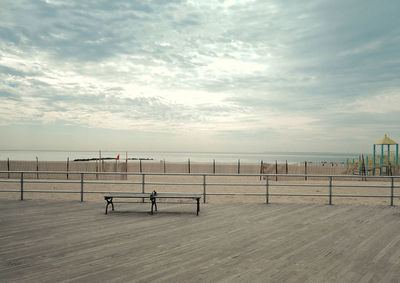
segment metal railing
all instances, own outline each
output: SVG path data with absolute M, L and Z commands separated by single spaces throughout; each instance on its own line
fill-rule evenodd
M 71 172 L 41 171 L 40 174 L 59 175 L 80 175 L 80 180 L 43 179 L 39 180 L 35 179 L 27 179 L 23 177 L 29 174 L 36 174 L 36 171 L 0 171 L 0 174 L 8 174 L 19 175 L 18 179 L 0 179 L 0 193 L 9 192 L 19 192 L 20 196 L 20 200 L 24 200 L 24 193 L 53 193 L 80 194 L 80 201 L 83 202 L 85 194 L 131 193 L 138 193 L 131 191 L 95 191 L 85 190 L 85 184 L 93 184 L 120 185 L 126 184 L 131 185 L 139 185 L 142 193 L 146 192 L 146 187 L 151 186 L 194 186 L 202 188 L 203 202 L 206 203 L 208 196 L 260 196 L 265 197 L 265 203 L 270 204 L 270 197 L 276 196 L 281 197 L 322 197 L 327 199 L 329 204 L 333 205 L 333 198 L 365 197 L 390 199 L 390 206 L 394 206 L 394 198 L 400 198 L 400 194 L 395 195 L 395 189 L 400 188 L 397 182 L 400 181 L 400 176 L 364 176 L 342 175 L 314 175 L 292 174 L 220 174 L 156 173 L 109 172 Z M 381 195 L 349 194 L 334 194 L 334 188 L 376 188 L 389 190 L 389 194 Z M 23 184 L 80 184 L 80 191 L 72 190 L 27 190 Z M 329 193 L 313 193 L 309 194 L 293 193 L 271 193 L 270 189 L 274 187 L 286 187 L 327 188 Z M 202 177 L 202 181 L 189 183 L 179 182 L 146 182 L 146 176 L 169 176 Z M 220 186 L 231 187 L 264 187 L 264 193 L 213 192 L 213 193 L 207 192 L 207 188 Z M 215 183 L 207 181 L 208 177 L 256 177 L 261 181 L 250 183 Z M 85 176 L 91 175 L 102 176 L 112 175 L 125 176 L 141 176 L 140 181 L 117 181 L 85 180 Z M 303 179 L 326 179 L 327 183 L 319 184 L 315 184 L 309 181 L 302 183 L 290 183 L 283 181 L 277 181 L 278 177 Z M 377 185 L 367 185 L 369 182 L 363 182 L 362 185 L 351 184 L 335 184 L 334 181 L 341 181 L 350 179 L 364 181 L 382 181 Z M 19 183 L 19 190 L 1 189 L 1 183 Z

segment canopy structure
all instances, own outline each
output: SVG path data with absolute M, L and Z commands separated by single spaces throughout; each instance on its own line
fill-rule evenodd
M 380 168 L 382 169 L 383 166 L 387 166 L 394 165 L 398 166 L 399 164 L 399 148 L 398 143 L 393 140 L 390 138 L 385 134 L 384 137 L 373 144 L 373 165 L 375 169 L 376 163 L 376 145 L 381 146 L 381 148 L 380 153 L 381 151 L 380 160 Z M 393 164 L 391 163 L 390 148 L 391 145 L 395 145 L 396 147 L 394 162 Z M 384 159 L 384 147 L 387 146 L 387 159 Z

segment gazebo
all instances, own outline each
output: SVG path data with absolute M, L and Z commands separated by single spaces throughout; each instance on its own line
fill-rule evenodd
M 382 175 L 382 167 L 385 166 L 395 165 L 396 169 L 399 164 L 399 144 L 390 138 L 385 134 L 384 137 L 373 144 L 373 166 L 375 169 L 376 163 L 376 146 L 379 145 L 381 146 L 380 163 L 380 171 Z M 394 162 L 395 163 L 391 164 L 390 155 L 390 146 L 395 144 L 396 148 Z M 384 147 L 387 146 L 387 160 L 384 159 Z M 387 161 L 386 164 L 384 164 L 384 161 Z

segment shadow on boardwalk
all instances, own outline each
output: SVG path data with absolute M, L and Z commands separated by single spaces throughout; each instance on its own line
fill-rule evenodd
M 110 281 L 124 282 L 128 281 L 143 282 L 157 281 L 166 282 L 220 281 L 233 282 L 252 281 L 279 282 L 357 282 L 397 281 L 400 277 L 400 207 L 351 205 L 295 204 L 202 204 L 200 216 L 196 217 L 192 206 L 164 204 L 156 215 L 148 215 L 149 204 L 123 204 L 116 206 L 116 212 L 104 215 L 104 203 L 67 201 L 35 200 L 20 201 L 0 199 L 0 269 L 3 282 L 56 282 L 66 280 L 87 282 Z

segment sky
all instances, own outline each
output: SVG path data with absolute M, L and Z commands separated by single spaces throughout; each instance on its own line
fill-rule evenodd
M 0 149 L 100 150 L 185 151 L 208 152 L 371 152 L 373 143 L 387 134 L 397 142 L 400 138 L 400 0 L 310 0 L 306 1 L 284 0 L 150 0 L 114 1 L 34 0 L 0 0 Z

